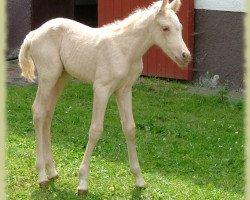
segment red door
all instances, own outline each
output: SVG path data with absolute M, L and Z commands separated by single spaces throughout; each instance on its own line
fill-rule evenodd
M 153 46 L 146 54 L 143 59 L 144 64 L 143 75 L 169 78 L 187 80 L 192 80 L 192 69 L 193 63 L 191 62 L 187 68 L 180 68 L 174 63 L 164 54 L 160 48 Z M 98 0 L 98 25 L 101 26 L 105 24 L 109 23 L 115 20 L 124 18 L 135 9 L 138 7 L 146 7 L 155 1 L 151 0 Z M 191 53 L 193 50 L 193 41 L 194 19 L 194 0 L 186 0 L 182 2 L 182 6 L 178 14 L 180 20 L 183 26 L 183 36 L 184 40 L 188 47 Z

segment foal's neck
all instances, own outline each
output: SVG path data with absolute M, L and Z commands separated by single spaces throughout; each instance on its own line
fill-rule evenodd
M 116 35 L 114 39 L 115 40 L 120 44 L 123 54 L 130 60 L 137 60 L 142 58 L 142 57 L 153 44 L 153 41 L 151 37 L 149 25 L 150 27 L 152 20 L 152 16 L 150 16 L 150 17 L 140 22 L 145 24 L 144 25 L 138 24 L 140 23 L 135 23 L 129 24 L 127 28 L 125 28 L 118 33 Z
M 136 29 L 131 33 L 131 37 L 133 37 L 133 42 L 129 43 L 128 41 L 127 46 L 128 50 L 130 53 L 129 55 L 132 57 L 137 58 L 141 58 L 148 50 L 153 44 L 153 43 L 150 32 L 149 31 L 148 27 L 144 27 L 143 29 L 137 30 Z

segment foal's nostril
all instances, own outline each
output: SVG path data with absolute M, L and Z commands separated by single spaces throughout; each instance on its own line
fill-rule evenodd
M 183 52 L 182 55 L 183 58 L 187 58 L 188 57 L 187 53 Z

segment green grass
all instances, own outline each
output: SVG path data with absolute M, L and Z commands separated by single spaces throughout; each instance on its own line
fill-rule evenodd
M 91 171 L 89 181 L 89 194 L 84 197 L 79 197 L 75 194 L 78 183 L 78 171 L 87 142 L 87 134 L 90 123 L 92 104 L 92 90 L 90 86 L 75 82 L 69 82 L 58 104 L 52 126 L 52 140 L 54 156 L 60 177 L 57 181 L 50 183 L 47 189 L 39 188 L 37 184 L 37 173 L 34 166 L 35 158 L 35 139 L 32 121 L 31 107 L 36 91 L 36 86 L 9 86 L 7 104 L 8 119 L 7 156 L 6 164 L 7 172 L 7 193 L 9 199 L 32 199 L 36 200 L 53 199 L 94 199 L 177 199 L 181 200 L 188 199 L 218 199 L 244 199 L 244 105 L 242 101 L 230 101 L 226 98 L 221 98 L 221 94 L 213 96 L 203 96 L 187 92 L 189 86 L 175 82 L 169 83 L 163 80 L 142 78 L 133 87 L 133 110 L 137 128 L 137 140 L 138 154 L 143 174 L 148 186 L 145 190 L 140 190 L 134 187 L 134 180 L 129 171 L 126 144 L 122 133 L 118 111 L 114 96 L 110 100 L 105 117 L 104 134 L 94 152 L 91 162 Z

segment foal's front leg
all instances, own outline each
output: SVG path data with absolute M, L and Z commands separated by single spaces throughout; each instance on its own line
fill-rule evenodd
M 109 88 L 101 86 L 95 86 L 94 89 L 94 96 L 93 105 L 92 118 L 91 125 L 89 131 L 89 138 L 88 142 L 84 156 L 84 158 L 80 167 L 79 174 L 79 178 L 78 195 L 82 195 L 86 193 L 88 189 L 88 180 L 90 161 L 91 156 L 94 149 L 103 132 L 103 124 L 104 116 L 108 100 L 110 96 L 110 92 Z
M 139 187 L 145 187 L 145 183 L 141 173 L 141 171 L 137 155 L 135 141 L 136 129 L 132 111 L 132 93 L 131 88 L 127 88 L 123 89 L 123 88 L 116 92 L 116 96 L 120 114 L 123 129 L 126 139 L 127 143 L 130 166 L 131 171 L 135 178 L 136 184 Z

